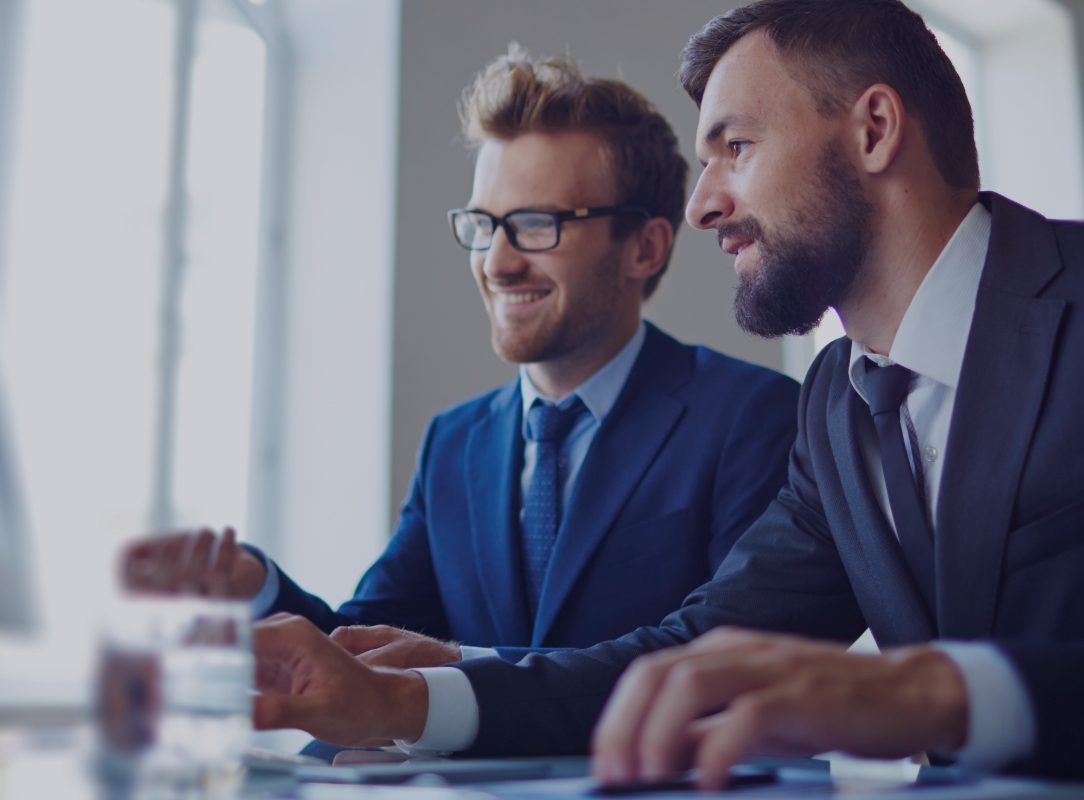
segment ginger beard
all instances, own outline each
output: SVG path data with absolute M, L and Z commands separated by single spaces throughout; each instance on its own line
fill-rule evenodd
M 807 334 L 816 327 L 829 307 L 837 307 L 846 300 L 861 273 L 871 236 L 870 220 L 873 209 L 867 201 L 853 165 L 848 162 L 838 142 L 830 140 L 823 149 L 812 189 L 791 212 L 787 225 L 767 234 L 754 216 L 722 225 L 717 232 L 720 246 L 724 238 L 743 235 L 751 236 L 758 245 L 758 262 L 740 275 L 734 302 L 735 317 L 740 327 L 748 333 L 763 338 Z
M 579 348 L 594 344 L 610 335 L 617 320 L 619 303 L 624 288 L 621 273 L 621 259 L 620 242 L 614 242 L 596 263 L 585 270 L 584 279 L 574 287 L 566 285 L 554 286 L 547 300 L 551 303 L 545 314 L 522 320 L 497 314 L 493 305 L 499 301 L 483 287 L 483 294 L 491 322 L 492 346 L 497 355 L 507 362 L 525 364 L 548 361 L 563 357 Z M 514 287 L 518 280 L 499 284 L 506 288 Z

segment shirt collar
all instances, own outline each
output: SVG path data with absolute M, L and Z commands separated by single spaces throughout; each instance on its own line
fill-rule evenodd
M 565 397 L 555 403 L 560 406 L 566 406 L 574 394 L 583 402 L 598 424 L 602 423 L 614 405 L 626 381 L 639 354 L 646 336 L 646 325 L 642 320 L 635 334 L 617 355 Z M 537 398 L 548 404 L 555 402 L 541 394 L 530 379 L 525 365 L 520 365 L 520 388 L 523 404 L 523 419 L 526 420 L 527 413 Z
M 865 357 L 869 357 L 882 366 L 895 363 L 955 390 L 958 384 L 990 237 L 991 215 L 981 203 L 976 203 L 954 233 L 920 285 L 901 322 L 887 358 L 874 353 L 862 344 L 852 342 L 849 375 L 854 390 L 866 401 L 864 389 Z

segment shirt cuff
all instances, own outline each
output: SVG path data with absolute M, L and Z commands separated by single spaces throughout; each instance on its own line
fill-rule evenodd
M 447 667 L 423 668 L 415 670 L 426 680 L 429 697 L 427 719 L 422 735 L 416 742 L 395 741 L 400 748 L 411 754 L 445 754 L 467 750 L 472 745 L 477 735 L 479 723 L 479 709 L 473 689 L 466 674 L 459 669 Z
M 255 551 L 263 560 L 266 570 L 265 580 L 260 590 L 250 601 L 250 609 L 253 620 L 259 619 L 266 615 L 273 605 L 278 596 L 280 587 L 279 572 L 273 562 L 261 551 Z
M 498 653 L 494 648 L 460 645 L 459 650 L 463 661 L 486 657 L 499 657 Z
M 969 698 L 968 739 L 963 749 L 956 754 L 960 764 L 982 770 L 997 771 L 1030 754 L 1036 742 L 1036 726 L 1035 715 L 1026 686 L 1008 658 L 991 643 L 941 641 L 933 644 L 951 659 L 963 675 Z

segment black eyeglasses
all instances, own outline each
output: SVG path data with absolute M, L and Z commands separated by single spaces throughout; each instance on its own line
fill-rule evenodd
M 652 216 L 641 207 L 620 205 L 573 209 L 566 211 L 551 211 L 528 209 L 516 209 L 499 218 L 485 211 L 470 209 L 455 209 L 448 212 L 449 221 L 457 243 L 466 250 L 485 251 L 491 247 L 494 234 L 498 226 L 504 229 L 512 248 L 522 251 L 542 251 L 555 248 L 560 242 L 561 222 L 629 214 L 636 214 L 647 219 Z

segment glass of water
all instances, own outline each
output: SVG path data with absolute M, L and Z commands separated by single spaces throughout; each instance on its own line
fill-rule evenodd
M 141 600 L 126 601 L 115 616 L 102 643 L 97 697 L 100 740 L 98 772 L 109 794 L 147 800 L 224 799 L 235 796 L 243 776 L 242 757 L 250 735 L 254 661 L 251 648 L 251 625 L 248 603 L 198 599 Z

